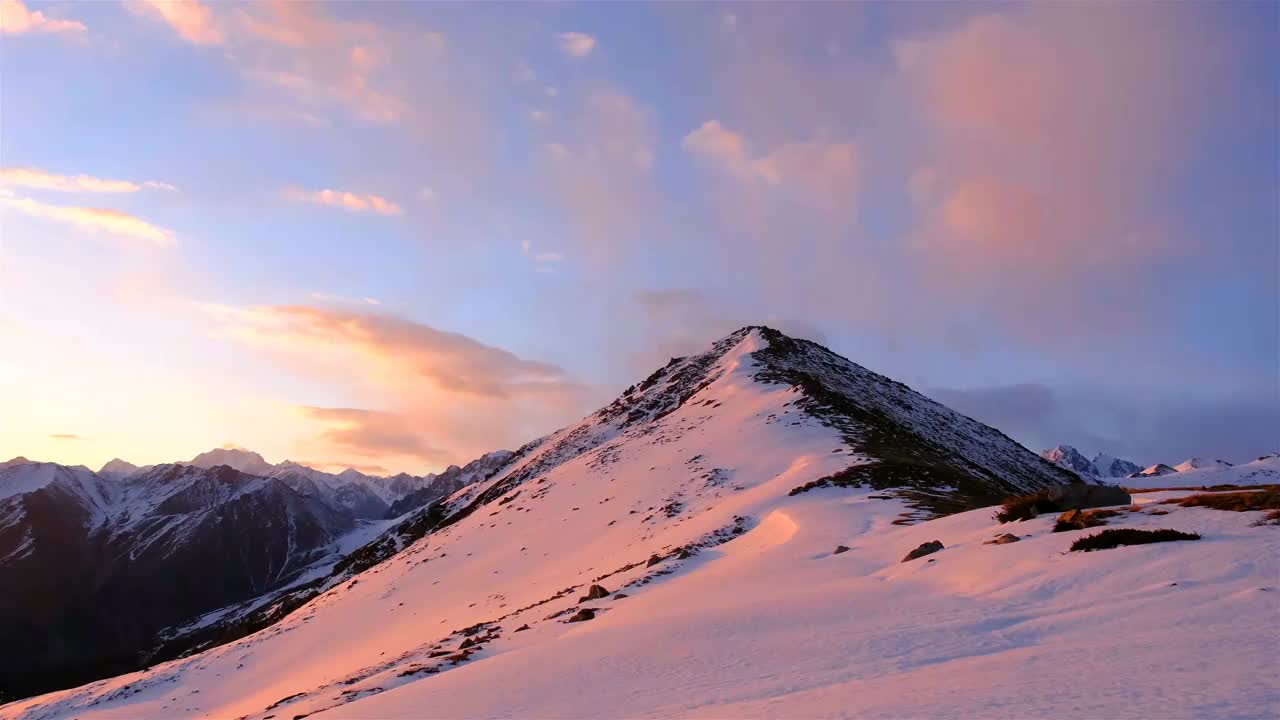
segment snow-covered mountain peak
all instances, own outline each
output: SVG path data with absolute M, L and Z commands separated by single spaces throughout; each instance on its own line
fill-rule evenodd
M 18 456 L 6 461 L 0 463 L 0 469 L 2 469 L 14 466 L 26 464 L 31 462 L 33 462 L 22 456 Z
M 1227 468 L 1232 467 L 1232 464 L 1226 461 L 1218 459 L 1208 459 L 1200 457 L 1192 457 L 1172 467 L 1179 472 L 1209 468 Z
M 224 465 L 246 473 L 257 475 L 264 475 L 270 472 L 273 467 L 258 453 L 238 448 L 217 448 L 198 455 L 187 463 L 196 467 L 209 468 L 219 465 Z
M 119 458 L 114 458 L 103 465 L 98 474 L 108 478 L 117 479 L 126 477 L 138 471 L 140 467 Z
M 1050 462 L 1083 475 L 1097 476 L 1099 474 L 1095 465 L 1074 447 L 1069 445 L 1059 445 L 1041 453 L 1041 457 Z
M 1133 623 L 1134 552 L 1061 558 L 1071 538 L 1051 532 L 1052 516 L 1019 526 L 1017 545 L 990 546 L 991 535 L 1007 531 L 984 509 L 922 523 L 921 497 L 963 502 L 1079 479 L 992 430 L 816 345 L 751 327 L 715 344 L 707 353 L 676 359 L 602 410 L 512 453 L 476 460 L 494 464 L 490 475 L 401 518 L 389 531 L 339 561 L 328 576 L 288 588 L 245 613 L 198 628 L 158 659 L 204 650 L 121 678 L 22 702 L 14 716 L 44 719 L 128 714 L 182 717 L 419 717 L 424 710 L 455 717 L 570 716 L 587 712 L 632 716 L 770 716 L 785 702 L 794 715 L 820 715 L 864 701 L 863 687 L 887 673 L 910 676 L 913 689 L 949 687 L 947 674 L 970 669 L 968 689 L 1007 709 L 1008 691 L 990 678 L 1018 676 L 1032 650 L 1050 670 L 1079 657 L 1079 627 L 1048 635 L 1064 609 L 1105 605 L 1118 624 Z M 1184 573 L 1213 564 L 1179 563 L 1181 587 L 1171 591 L 1168 572 L 1140 575 L 1144 607 L 1156 602 L 1161 614 L 1139 613 L 1144 635 L 1175 643 L 1167 609 L 1192 588 Z M 943 691 L 927 707 L 859 706 L 865 715 L 928 717 L 954 710 L 953 698 Z M 934 539 L 946 544 L 936 557 L 903 564 L 903 553 Z M 1212 627 L 1188 622 L 1197 642 L 1232 627 L 1215 608 Z M 595 698 L 588 706 L 562 691 L 567 677 Z M 1264 621 L 1259 598 L 1249 604 L 1250 634 Z M 1102 631 L 1109 653 L 1132 646 Z M 1044 715 L 1050 705 L 1019 706 L 1025 715 Z M 1233 604 L 1247 587 L 1242 580 L 1229 587 Z M 903 694 L 881 686 L 883 697 L 901 704 Z M 1204 558 L 1222 543 L 1200 543 Z

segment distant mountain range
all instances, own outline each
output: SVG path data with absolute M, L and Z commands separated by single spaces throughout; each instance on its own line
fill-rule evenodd
M 1059 445 L 1040 453 L 1041 457 L 1048 461 L 1088 479 L 1110 480 L 1155 477 L 1208 470 L 1226 470 L 1237 466 L 1224 460 L 1191 457 L 1176 465 L 1158 463 L 1143 467 L 1131 461 L 1117 458 L 1101 453 L 1089 459 L 1075 448 L 1069 445 Z M 1262 456 L 1256 462 L 1270 463 L 1274 456 Z
M 317 574 L 322 575 L 349 550 L 388 526 L 392 517 L 426 506 L 499 469 L 513 455 L 508 451 L 493 452 L 463 467 L 453 466 L 438 475 L 374 477 L 350 469 L 334 475 L 289 461 L 272 466 L 256 453 L 238 449 L 215 449 L 186 462 L 140 467 L 116 458 L 98 470 L 16 458 L 0 464 L 0 604 L 0 637 L 24 652 L 0 654 L 0 691 L 23 694 L 65 686 L 133 667 L 166 636 L 208 612 L 249 601 Z
M 1069 445 L 1060 445 L 1040 453 L 1041 457 L 1059 466 L 1086 477 L 1107 479 L 1125 477 L 1141 470 L 1141 466 L 1133 462 L 1099 453 L 1092 459 L 1087 458 L 1075 448 Z

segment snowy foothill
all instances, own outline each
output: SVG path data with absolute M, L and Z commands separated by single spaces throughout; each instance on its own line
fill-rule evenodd
M 0 707 L 0 718 L 329 718 L 940 717 L 1272 718 L 1280 696 L 1274 672 L 1280 650 L 1280 527 L 1260 523 L 1265 514 L 1168 504 L 1192 490 L 1141 492 L 1106 521 L 1109 528 L 1172 529 L 1200 535 L 1194 540 L 1070 553 L 1072 542 L 1106 528 L 1054 532 L 1055 515 L 1000 525 L 991 506 L 924 521 L 909 496 L 863 487 L 813 486 L 816 480 L 876 462 L 851 450 L 840 430 L 800 408 L 800 388 L 758 381 L 761 335 L 750 332 L 699 375 L 673 408 L 656 395 L 619 408 L 634 424 L 614 422 L 606 411 L 540 441 L 496 476 L 454 494 L 447 506 L 462 509 L 398 553 L 331 587 L 279 622 L 232 643 L 134 673 Z M 916 404 L 907 413 L 927 429 L 941 428 L 942 411 Z M 904 563 L 905 554 L 936 540 L 942 549 Z M 1010 454 L 993 438 L 985 451 L 997 462 Z M 990 544 L 1006 532 L 1017 540 Z
M 1242 486 L 1280 484 L 1280 455 L 1271 454 L 1247 463 L 1232 465 L 1220 461 L 1193 466 L 1191 461 L 1181 464 L 1176 472 L 1124 478 L 1114 482 L 1132 489 L 1211 487 L 1221 485 L 1238 485 Z

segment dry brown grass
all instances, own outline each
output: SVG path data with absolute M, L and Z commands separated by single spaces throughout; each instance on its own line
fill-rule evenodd
M 1185 507 L 1205 507 L 1225 511 L 1240 512 L 1270 510 L 1280 510 L 1280 487 L 1268 486 L 1268 489 L 1248 491 L 1213 493 L 1200 493 L 1180 498 L 1165 500 L 1162 504 L 1173 504 Z

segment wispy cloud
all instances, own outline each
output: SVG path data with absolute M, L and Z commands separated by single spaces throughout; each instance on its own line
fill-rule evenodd
M 67 433 L 56 433 L 49 435 L 50 439 L 67 441 L 72 440 L 81 440 L 79 435 Z
M 30 11 L 21 0 L 0 0 L 0 32 L 7 34 L 40 33 L 82 35 L 87 32 L 86 26 L 79 21 L 50 18 L 41 11 Z
M 320 438 L 338 449 L 365 457 L 414 457 L 425 463 L 447 464 L 453 456 L 450 452 L 434 446 L 414 429 L 413 419 L 396 413 L 356 408 L 334 408 L 305 406 L 300 408 L 304 415 L 325 425 Z
M 817 195 L 846 195 L 855 191 L 860 176 L 861 166 L 856 144 L 849 142 L 791 142 L 783 144 L 766 154 L 753 154 L 749 143 L 741 133 L 729 129 L 713 118 L 687 135 L 681 143 L 685 150 L 711 163 L 722 171 L 742 181 L 759 182 L 773 186 L 789 184 Z
M 195 45 L 216 45 L 224 43 L 225 35 L 211 9 L 198 0 L 132 0 L 128 6 L 137 13 L 155 16 L 162 20 L 185 40 Z
M 0 184 L 42 190 L 65 192 L 104 193 L 135 193 L 145 189 L 175 191 L 174 185 L 156 181 L 148 181 L 136 182 L 127 180 L 99 178 L 83 174 L 71 176 L 52 173 L 40 169 L 28 167 L 0 167 Z
M 283 192 L 287 198 L 294 201 L 323 205 L 355 212 L 372 212 L 384 215 L 398 215 L 402 213 L 402 209 L 399 205 L 380 196 L 372 194 L 364 194 L 328 189 L 310 191 L 298 188 L 288 188 Z
M 0 206 L 28 215 L 66 224 L 91 232 L 101 232 L 117 236 L 143 240 L 157 246 L 170 246 L 175 244 L 175 236 L 172 231 L 154 225 L 142 219 L 124 212 L 112 209 L 55 205 L 8 194 L 0 194 Z
M 572 58 L 584 58 L 592 53 L 597 45 L 597 39 L 593 36 L 579 32 L 565 32 L 557 36 L 558 43 L 562 52 Z
M 308 418 L 324 422 L 324 439 L 362 449 L 362 455 L 387 465 L 393 456 L 413 455 L 422 460 L 460 462 L 499 446 L 515 446 L 582 414 L 591 401 L 589 393 L 558 366 L 524 358 L 472 338 L 378 311 L 297 306 L 233 307 L 209 304 L 203 309 L 215 320 L 224 336 L 254 348 L 293 373 L 316 376 L 326 382 L 340 384 L 357 408 L 305 408 Z
M 521 245 L 522 251 L 526 257 L 530 258 L 536 263 L 558 263 L 565 259 L 563 254 L 558 252 L 535 252 L 528 240 L 522 240 Z

